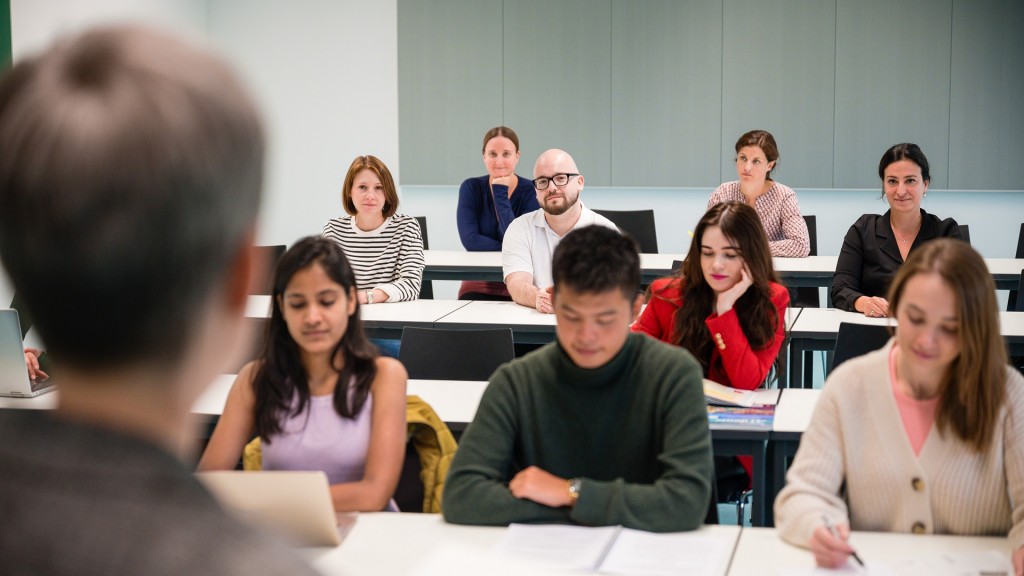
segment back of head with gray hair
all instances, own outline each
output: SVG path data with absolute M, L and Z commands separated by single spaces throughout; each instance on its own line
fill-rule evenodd
M 41 55 L 19 62 L 0 82 L 0 257 L 47 347 L 58 360 L 81 369 L 101 369 L 140 361 L 170 364 L 181 358 L 195 321 L 252 231 L 261 193 L 264 147 L 263 132 L 256 107 L 227 65 L 209 53 L 158 32 L 133 26 L 98 29 L 58 43 Z

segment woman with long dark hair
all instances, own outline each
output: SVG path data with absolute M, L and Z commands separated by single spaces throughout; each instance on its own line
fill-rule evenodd
M 697 224 L 686 260 L 677 276 L 656 280 L 651 287 L 651 299 L 632 329 L 685 348 L 701 363 L 706 378 L 727 386 L 749 390 L 759 387 L 767 377 L 785 337 L 785 311 L 789 302 L 788 290 L 778 283 L 765 231 L 754 209 L 737 201 L 714 205 Z
M 336 511 L 379 511 L 389 506 L 403 464 L 406 428 L 405 415 L 406 371 L 397 360 L 381 356 L 365 336 L 360 320 L 355 276 L 340 246 L 325 238 L 310 237 L 300 241 L 284 254 L 276 266 L 272 299 L 273 307 L 260 357 L 242 368 L 229 394 L 225 408 L 199 465 L 200 470 L 234 469 L 246 443 L 256 436 L 262 439 L 262 469 L 324 470 L 327 474 Z

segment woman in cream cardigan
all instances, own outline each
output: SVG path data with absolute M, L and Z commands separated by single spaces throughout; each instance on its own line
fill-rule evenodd
M 964 241 L 939 238 L 916 249 L 899 270 L 890 289 L 889 300 L 899 325 L 895 335 L 884 348 L 843 364 L 830 375 L 775 507 L 776 524 L 784 540 L 811 549 L 819 566 L 842 566 L 854 550 L 846 541 L 850 529 L 858 530 L 971 535 L 1008 535 L 1017 576 L 1024 572 L 1024 377 L 1007 364 L 993 282 L 982 258 Z M 827 528 L 826 521 L 837 526 L 834 533 Z

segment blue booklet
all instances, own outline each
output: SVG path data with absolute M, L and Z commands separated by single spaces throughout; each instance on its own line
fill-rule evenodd
M 709 424 L 713 425 L 761 428 L 771 429 L 774 417 L 775 406 L 733 407 L 708 405 L 707 408 Z

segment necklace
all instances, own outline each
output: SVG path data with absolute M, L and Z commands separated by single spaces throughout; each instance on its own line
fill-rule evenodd
M 916 233 L 909 237 L 910 238 L 905 238 L 901 239 L 897 233 L 895 229 L 893 229 L 894 235 L 897 240 L 899 244 L 905 245 L 911 242 L 916 237 Z
M 892 223 L 890 220 L 890 225 L 893 231 L 894 236 L 899 244 L 906 245 L 912 242 L 916 237 L 920 230 L 920 224 L 917 226 L 915 231 L 908 237 L 900 238 L 900 235 L 897 230 L 897 227 L 892 225 Z

